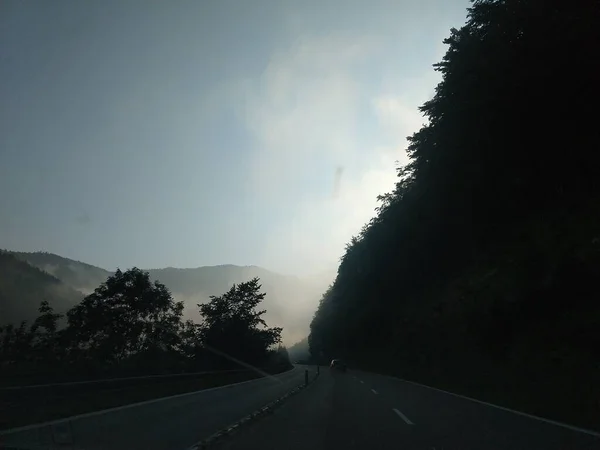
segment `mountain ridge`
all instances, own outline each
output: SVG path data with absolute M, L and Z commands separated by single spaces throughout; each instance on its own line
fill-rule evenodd
M 270 326 L 282 326 L 284 330 L 284 342 L 296 342 L 307 335 L 309 322 L 321 296 L 333 278 L 333 274 L 324 274 L 320 276 L 311 276 L 304 279 L 295 275 L 286 275 L 254 265 L 242 266 L 231 264 L 212 265 L 193 268 L 182 268 L 170 267 L 150 269 L 141 269 L 148 272 L 153 280 L 157 280 L 166 285 L 176 300 L 184 302 L 184 317 L 196 321 L 200 320 L 197 304 L 207 302 L 211 295 L 221 295 L 233 285 L 259 276 L 263 292 L 267 293 L 263 306 L 267 311 L 266 319 Z M 114 272 L 83 262 L 46 252 L 28 252 L 6 251 L 16 258 L 54 277 L 66 286 L 79 292 L 83 295 L 88 295 Z M 37 311 L 39 303 L 29 305 L 30 312 Z
M 24 320 L 30 322 L 37 316 L 41 301 L 46 300 L 51 303 L 57 312 L 61 313 L 65 312 L 84 298 L 84 294 L 64 283 L 57 277 L 18 258 L 9 252 L 0 250 L 0 325 L 6 325 L 10 323 L 17 325 Z

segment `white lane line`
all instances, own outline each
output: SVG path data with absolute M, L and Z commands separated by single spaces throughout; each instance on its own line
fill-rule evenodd
M 407 418 L 402 412 L 395 408 L 393 408 L 393 411 L 409 425 L 414 425 L 414 423 Z
M 359 383 L 364 384 L 364 381 L 362 380 L 359 381 L 361 382 Z
M 501 406 L 459 394 L 454 393 L 419 383 L 391 376 L 387 376 L 388 378 L 410 384 L 442 393 L 490 407 L 494 408 L 535 420 L 543 422 L 585 434 L 597 437 L 600 437 L 600 432 L 585 429 L 568 424 L 537 416 Z
M 378 393 L 376 390 L 372 389 L 371 390 L 372 392 L 377 395 Z

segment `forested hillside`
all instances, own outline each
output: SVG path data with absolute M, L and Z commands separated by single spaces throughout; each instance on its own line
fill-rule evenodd
M 52 275 L 73 288 L 86 294 L 90 293 L 98 286 L 105 281 L 111 272 L 101 268 L 82 262 L 63 257 L 52 253 L 44 252 L 9 252 L 16 257 Z
M 348 244 L 333 285 L 324 295 L 311 325 L 310 344 L 312 355 L 346 358 L 354 366 L 384 372 L 557 419 L 593 426 L 600 418 L 598 380 L 600 376 L 600 310 L 596 280 L 600 278 L 600 155 L 597 151 L 599 131 L 593 112 L 598 99 L 596 55 L 600 46 L 598 2 L 545 0 L 481 0 L 473 2 L 465 27 L 451 30 L 446 56 L 435 67 L 443 76 L 433 98 L 420 107 L 429 122 L 409 139 L 410 163 L 399 171 L 395 191 L 381 197 L 376 216 Z
M 83 294 L 72 289 L 55 277 L 19 259 L 7 252 L 0 250 L 0 325 L 11 323 L 17 324 L 23 320 L 31 320 L 37 317 L 39 304 L 44 300 L 50 302 L 58 312 L 65 312 L 84 298 Z

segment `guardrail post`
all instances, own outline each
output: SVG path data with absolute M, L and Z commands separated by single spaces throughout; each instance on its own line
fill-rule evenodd
M 308 384 L 308 369 L 305 369 L 305 386 L 309 385 Z

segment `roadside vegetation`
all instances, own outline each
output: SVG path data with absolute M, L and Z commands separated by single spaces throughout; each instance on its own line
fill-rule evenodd
M 265 297 L 258 278 L 234 285 L 222 296 L 211 296 L 209 303 L 198 305 L 203 322 L 182 321 L 183 303 L 174 301 L 168 289 L 158 281 L 152 282 L 147 272 L 134 268 L 123 272 L 118 270 L 93 292 L 69 310 L 65 316 L 56 313 L 47 301 L 41 301 L 38 317 L 30 324 L 23 320 L 20 324 L 0 327 L 0 430 L 161 397 L 239 382 L 285 371 L 292 367 L 285 347 L 280 346 L 282 328 L 269 328 L 262 317 L 266 311 L 257 309 Z
M 232 286 L 229 291 L 220 296 L 211 296 L 209 303 L 198 305 L 203 321 L 198 323 L 182 319 L 183 303 L 174 301 L 168 289 L 158 281 L 152 282 L 147 272 L 134 268 L 123 272 L 118 270 L 93 292 L 68 311 L 65 316 L 55 313 L 48 301 L 41 301 L 39 315 L 31 324 L 24 321 L 16 325 L 8 325 L 0 328 L 0 384 L 6 386 L 29 384 L 40 384 L 91 379 L 237 369 L 256 367 L 273 371 L 290 368 L 286 349 L 280 345 L 282 328 L 269 328 L 262 318 L 265 311 L 256 309 L 264 298 L 258 278 Z

